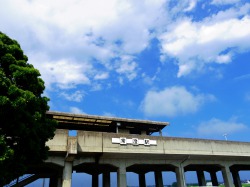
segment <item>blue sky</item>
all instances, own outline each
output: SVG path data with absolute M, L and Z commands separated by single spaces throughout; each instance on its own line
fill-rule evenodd
M 10 1 L 0 0 L 0 30 L 18 41 L 25 53 L 29 58 L 29 63 L 33 64 L 41 73 L 46 85 L 45 95 L 51 99 L 50 104 L 51 110 L 57 111 L 140 119 L 144 119 L 170 122 L 170 126 L 164 130 L 163 135 L 170 136 L 225 140 L 223 134 L 227 134 L 228 140 L 249 141 L 250 117 L 250 18 L 250 2 L 245 0 L 184 0 L 180 1 L 168 0 L 143 0 L 139 1 L 129 0 L 107 0 L 103 1 L 93 0 L 42 0 L 14 0 Z

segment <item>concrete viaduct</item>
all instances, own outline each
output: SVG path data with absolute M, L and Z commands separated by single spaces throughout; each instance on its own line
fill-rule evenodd
M 219 186 L 216 174 L 219 170 L 222 174 L 224 183 L 226 187 L 242 187 L 239 175 L 239 171 L 246 170 L 250 170 L 250 143 L 246 142 L 221 141 L 215 140 L 163 137 L 161 134 L 162 129 L 169 124 L 166 122 L 161 122 L 97 116 L 54 112 L 48 112 L 46 116 L 57 120 L 59 124 L 53 139 L 46 143 L 50 148 L 49 157 L 44 164 L 29 167 L 29 173 L 33 174 L 30 178 L 36 179 L 40 177 L 50 178 L 50 187 L 71 187 L 72 175 L 72 171 L 88 173 L 92 175 L 92 187 L 98 187 L 98 175 L 102 173 L 103 179 L 103 187 L 110 187 L 110 172 L 117 172 L 117 187 L 127 187 L 126 172 L 133 172 L 138 174 L 140 187 L 146 187 L 145 173 L 154 172 L 155 183 L 157 187 L 163 187 L 162 171 L 170 171 L 175 173 L 178 187 L 186 187 L 185 172 L 190 171 L 196 171 L 199 186 L 206 186 L 204 171 L 209 172 L 213 186 Z M 76 136 L 69 136 L 68 130 L 76 130 Z M 14 186 L 21 186 L 27 183 L 27 179 Z M 159 131 L 160 136 L 150 136 L 151 134 Z

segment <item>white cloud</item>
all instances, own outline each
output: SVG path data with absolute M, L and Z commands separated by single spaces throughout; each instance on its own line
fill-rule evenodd
M 89 91 L 98 91 L 103 89 L 102 85 L 97 83 L 98 84 L 92 84 L 91 86 L 91 90 Z
M 246 4 L 236 9 L 231 8 L 206 18 L 197 23 L 187 18 L 183 19 L 185 12 L 194 10 L 197 4 L 198 0 L 185 0 L 175 3 L 165 0 L 150 0 L 134 1 L 106 0 L 104 3 L 97 0 L 72 0 L 57 0 L 51 1 L 47 0 L 41 1 L 20 0 L 6 1 L 0 0 L 5 6 L 0 6 L 0 17 L 6 18 L 0 20 L 0 26 L 2 30 L 20 42 L 24 50 L 28 56 L 32 55 L 37 56 L 32 59 L 39 59 L 39 55 L 47 56 L 49 60 L 45 61 L 40 61 L 36 65 L 44 76 L 46 69 L 56 65 L 61 65 L 68 68 L 68 71 L 76 72 L 75 77 L 71 74 L 63 80 L 61 75 L 66 73 L 59 70 L 55 71 L 46 78 L 46 84 L 50 85 L 54 84 L 64 88 L 70 88 L 77 84 L 90 84 L 92 80 L 98 81 L 108 79 L 114 71 L 122 76 L 117 76 L 118 81 L 122 84 L 125 79 L 134 80 L 138 73 L 139 68 L 137 63 L 134 59 L 137 54 L 150 47 L 150 42 L 156 37 L 160 39 L 162 55 L 160 59 L 165 59 L 164 56 L 169 56 L 177 59 L 179 68 L 178 77 L 186 75 L 195 70 L 198 71 L 204 67 L 207 63 L 228 63 L 232 60 L 235 50 L 249 50 L 250 46 L 249 42 L 250 30 L 248 26 L 250 22 L 248 14 L 250 5 Z M 97 68 L 96 64 L 101 63 L 103 74 L 97 74 L 93 75 L 92 68 Z M 86 70 L 82 72 L 76 70 L 77 66 L 83 67 L 88 66 Z M 173 24 L 170 24 L 172 18 L 176 19 L 178 14 L 180 19 Z M 116 60 L 127 56 L 131 58 L 128 60 Z M 63 60 L 68 63 L 60 64 Z M 32 64 L 37 62 L 31 60 Z M 96 69 L 95 73 L 100 71 Z M 78 83 L 77 78 L 80 78 Z
M 105 72 L 101 73 L 99 73 L 94 76 L 94 79 L 97 80 L 103 80 L 108 78 L 109 77 L 109 73 Z
M 166 116 L 171 117 L 183 115 L 197 112 L 200 108 L 205 102 L 214 100 L 216 98 L 215 97 L 211 95 L 199 94 L 194 94 L 188 91 L 185 87 L 179 86 L 175 86 L 173 87 L 165 88 L 164 90 L 158 91 L 148 91 L 141 105 L 141 107 L 146 116 Z
M 116 0 L 108 0 L 101 2 L 97 0 L 85 0 L 81 1 L 77 0 L 56 0 L 52 1 L 46 0 L 42 1 L 16 0 L 5 2 L 1 1 L 5 6 L 0 6 L 0 17 L 6 18 L 0 20 L 0 26 L 3 31 L 20 42 L 24 50 L 29 57 L 31 54 L 36 56 L 40 54 L 47 56 L 51 60 L 42 62 L 37 66 L 42 73 L 45 74 L 45 69 L 60 65 L 67 67 L 69 72 L 77 72 L 69 75 L 65 79 L 61 76 L 66 73 L 58 70 L 53 72 L 53 78 L 50 74 L 46 79 L 46 84 L 54 83 L 63 87 L 71 87 L 79 82 L 76 81 L 79 77 L 82 84 L 89 83 L 89 78 L 86 74 L 87 71 L 81 73 L 83 74 L 80 78 L 79 71 L 76 70 L 76 66 L 85 66 L 86 61 L 90 62 L 94 59 L 96 63 L 100 63 L 110 71 L 116 71 L 125 75 L 122 79 L 126 78 L 130 80 L 134 79 L 136 75 L 128 66 L 134 67 L 137 66 L 135 61 L 128 62 L 121 61 L 121 68 L 117 69 L 112 62 L 113 59 L 128 55 L 132 56 L 142 51 L 148 47 L 151 39 L 153 38 L 152 30 L 156 30 L 164 24 L 167 18 L 165 7 L 167 0 L 124 1 Z M 93 77 L 95 81 L 108 78 L 107 73 Z M 61 61 L 65 59 L 71 59 L 74 58 L 73 62 L 67 60 L 67 65 Z
M 85 114 L 85 112 L 84 112 L 80 109 L 77 107 L 70 107 L 70 112 L 76 114 Z
M 109 117 L 116 117 L 116 115 L 112 113 L 108 112 L 105 112 L 101 115 Z
M 189 3 L 188 7 L 183 10 L 186 12 L 190 11 L 194 9 L 197 3 L 197 0 L 190 0 Z
M 78 102 L 82 101 L 83 98 L 85 94 L 81 91 L 77 91 L 71 94 L 69 94 L 65 92 L 60 93 L 60 96 L 64 97 L 66 100 Z
M 120 74 L 120 75 L 124 75 L 129 81 L 134 80 L 132 79 L 136 78 L 137 74 L 137 64 L 133 59 L 131 56 L 121 56 L 119 60 L 116 61 L 116 72 Z
M 225 63 L 224 64 L 231 62 L 231 55 L 229 54 L 225 54 L 227 55 L 221 55 L 217 56 L 216 61 L 217 63 L 221 64 Z
M 161 68 L 159 67 L 158 67 L 155 73 L 152 77 L 148 76 L 146 73 L 142 73 L 141 77 L 143 78 L 143 82 L 146 84 L 151 85 L 155 82 L 154 81 L 158 80 L 157 77 L 160 72 L 161 72 Z
M 152 85 L 154 80 L 153 78 L 148 76 L 144 73 L 142 74 L 143 82 L 148 85 Z
M 245 75 L 241 75 L 239 76 L 234 78 L 234 80 L 239 81 L 247 79 L 250 79 L 250 74 L 243 74 Z
M 53 85 L 55 85 L 61 89 L 65 89 L 74 88 L 78 85 L 86 85 L 90 84 L 90 75 L 93 70 L 93 68 L 91 64 L 87 62 L 83 61 L 77 61 L 73 59 L 64 59 L 52 60 L 48 58 L 50 57 L 43 55 L 45 54 L 37 53 L 32 53 L 29 57 L 29 62 L 33 64 L 40 72 L 44 81 L 45 81 L 46 88 L 51 89 L 52 89 Z
M 40 69 L 47 84 L 52 84 L 54 83 L 58 85 L 61 89 L 73 88 L 77 85 L 82 84 L 87 84 L 91 83 L 88 77 L 85 73 L 86 73 L 86 71 L 91 69 L 90 65 L 86 63 L 83 63 L 73 62 L 73 60 L 63 59 L 62 60 L 56 61 L 45 62 L 45 63 L 41 65 Z
M 242 0 L 213 0 L 211 3 L 211 4 L 220 5 L 234 4 L 239 2 Z
M 186 18 L 178 21 L 170 26 L 168 31 L 162 34 L 160 37 L 163 57 L 167 55 L 177 59 L 179 68 L 178 77 L 184 76 L 189 74 L 194 70 L 198 71 L 204 68 L 205 65 L 209 63 L 229 63 L 232 59 L 232 54 L 239 52 L 243 52 L 246 50 L 250 50 L 250 43 L 248 42 L 250 39 L 250 16 L 245 14 L 249 10 L 249 6 L 247 3 L 245 6 L 238 9 L 229 9 L 225 11 L 222 11 L 198 22 L 194 22 L 190 19 Z
M 237 122 L 235 119 L 231 119 L 227 121 L 225 121 L 218 119 L 214 118 L 206 122 L 202 122 L 198 127 L 197 131 L 199 135 L 203 136 L 220 135 L 227 134 L 231 134 L 243 131 L 247 129 L 247 127 L 245 124 Z
M 168 1 L 170 4 L 169 10 L 167 11 L 169 11 L 171 16 L 176 16 L 178 14 L 180 15 L 181 14 L 192 11 L 193 10 L 194 10 L 197 4 L 198 0 L 183 0 L 179 1 Z

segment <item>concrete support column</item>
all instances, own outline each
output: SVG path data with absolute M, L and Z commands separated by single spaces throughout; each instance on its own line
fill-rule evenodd
M 196 171 L 197 175 L 198 181 L 199 186 L 206 186 L 205 176 L 203 171 L 202 170 L 198 170 Z
M 214 186 L 219 186 L 219 185 L 216 173 L 215 171 L 210 171 L 210 175 L 213 187 Z
M 185 176 L 184 168 L 181 166 L 179 166 L 175 168 L 176 178 L 177 182 L 177 186 L 180 187 L 186 187 Z
M 232 171 L 232 174 L 235 187 L 242 187 L 241 181 L 240 179 L 239 172 L 237 170 L 233 170 L 235 171 Z
M 156 171 L 154 172 L 155 176 L 155 181 L 156 187 L 163 187 L 162 173 L 161 171 Z
M 103 187 L 110 187 L 110 172 L 104 172 L 103 175 Z
M 138 174 L 139 176 L 139 186 L 142 187 L 146 187 L 146 182 L 145 173 L 140 173 Z
M 63 176 L 62 183 L 62 187 L 71 187 L 72 171 L 72 162 L 65 161 L 65 164 L 63 170 Z
M 222 168 L 222 173 L 224 181 L 226 187 L 233 187 L 234 186 L 233 183 L 229 167 L 227 165 L 223 167 Z
M 118 182 L 117 186 L 120 187 L 127 187 L 126 178 L 126 166 L 124 164 L 120 164 L 120 165 L 117 171 L 117 184 Z
M 99 179 L 98 181 L 99 177 L 98 179 L 98 173 L 92 173 L 92 187 L 98 187 L 98 185 Z

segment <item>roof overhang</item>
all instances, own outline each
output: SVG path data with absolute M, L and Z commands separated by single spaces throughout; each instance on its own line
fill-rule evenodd
M 167 122 L 163 122 L 144 120 L 130 119 L 124 118 L 110 117 L 93 115 L 79 114 L 68 113 L 60 112 L 49 111 L 46 113 L 47 117 L 53 119 L 57 120 L 58 124 L 57 128 L 59 129 L 80 130 L 95 131 L 104 132 L 115 132 L 116 127 L 119 126 L 119 129 L 132 129 L 135 131 L 146 131 L 148 135 L 154 132 L 158 132 L 164 128 L 165 127 L 169 125 L 169 123 Z

